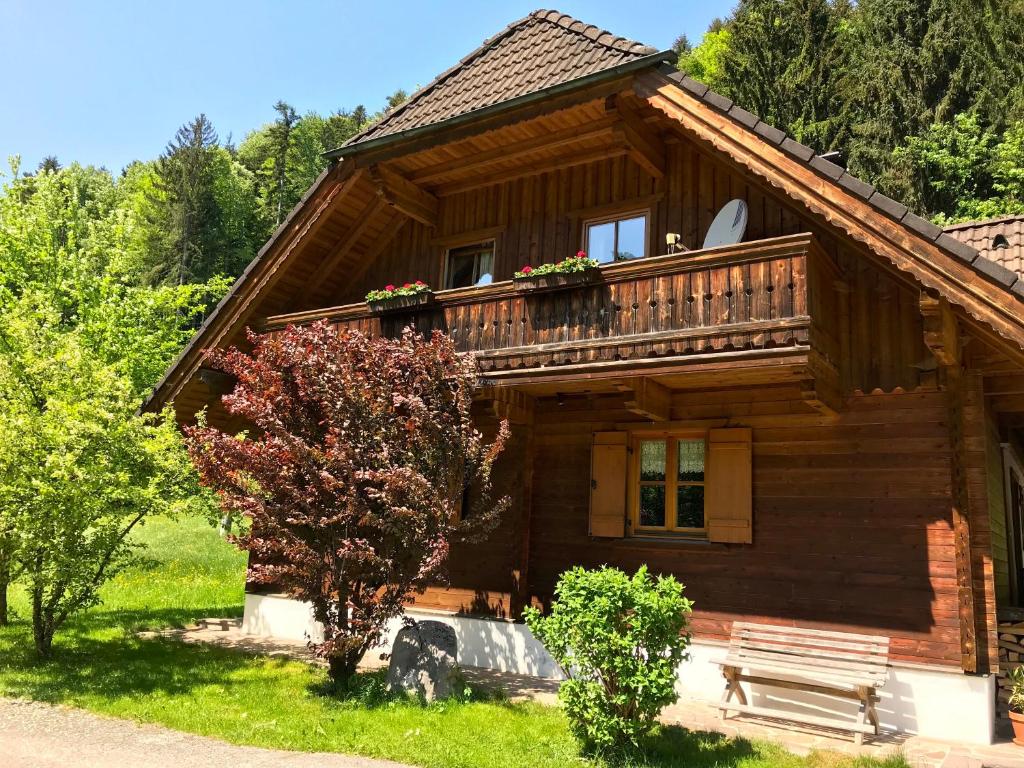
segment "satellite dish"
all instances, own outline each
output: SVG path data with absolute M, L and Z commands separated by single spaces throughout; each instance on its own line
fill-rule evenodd
M 704 249 L 712 248 L 720 246 L 736 244 L 742 241 L 747 223 L 748 215 L 748 206 L 742 199 L 733 199 L 724 205 L 711 224 L 703 244 Z

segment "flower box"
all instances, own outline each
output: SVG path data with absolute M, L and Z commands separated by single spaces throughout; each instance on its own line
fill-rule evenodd
M 538 275 L 528 274 L 521 277 L 517 276 L 513 280 L 514 285 L 517 290 L 525 292 L 537 292 L 562 288 L 578 285 L 590 284 L 598 280 L 601 272 L 598 267 L 589 267 L 583 270 L 572 272 L 551 272 Z
M 409 295 L 399 295 L 386 298 L 366 301 L 370 311 L 376 314 L 386 314 L 402 312 L 411 312 L 430 305 L 434 303 L 435 298 L 432 290 Z

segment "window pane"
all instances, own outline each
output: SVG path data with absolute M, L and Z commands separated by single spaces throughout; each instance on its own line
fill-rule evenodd
M 704 482 L 704 458 L 705 448 L 703 440 L 679 440 L 678 445 L 678 480 L 684 482 Z
M 475 284 L 478 285 L 488 285 L 492 283 L 493 279 L 493 251 L 488 251 L 480 254 Z
M 623 220 L 618 223 L 618 251 L 616 255 L 616 260 L 639 258 L 645 256 L 646 228 L 646 217 L 642 216 Z
M 467 287 L 474 284 L 475 253 L 459 253 L 454 251 L 449 254 L 448 276 L 447 287 L 451 288 Z
M 661 485 L 655 486 L 640 486 L 640 526 L 663 527 L 665 523 L 665 487 Z
M 615 236 L 615 221 L 598 224 L 593 224 L 588 226 L 586 239 L 588 256 L 602 263 L 607 263 L 614 260 Z
M 640 445 L 641 456 L 640 461 L 640 481 L 664 481 L 666 464 L 666 441 L 659 441 L 642 441 Z
M 704 486 L 678 486 L 677 491 L 677 514 L 676 527 L 685 528 L 704 528 Z

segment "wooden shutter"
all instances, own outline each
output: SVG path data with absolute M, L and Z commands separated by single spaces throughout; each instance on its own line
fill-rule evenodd
M 623 538 L 625 531 L 627 458 L 627 432 L 601 432 L 595 433 L 592 452 L 590 506 L 590 536 Z
M 709 430 L 706 475 L 706 512 L 709 540 L 715 542 L 738 543 L 752 543 L 752 431 L 748 428 L 714 429 Z

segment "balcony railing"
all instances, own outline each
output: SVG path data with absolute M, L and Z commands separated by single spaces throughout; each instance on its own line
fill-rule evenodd
M 835 360 L 834 333 L 829 260 L 809 233 L 604 265 L 598 282 L 535 293 L 523 293 L 511 281 L 437 292 L 434 304 L 395 315 L 375 315 L 362 303 L 267 318 L 267 331 L 326 318 L 337 326 L 375 335 L 394 335 L 410 324 L 424 334 L 437 329 L 447 332 L 461 351 L 475 353 L 481 373 L 648 358 L 681 356 L 796 346 L 816 349 L 827 360 Z

